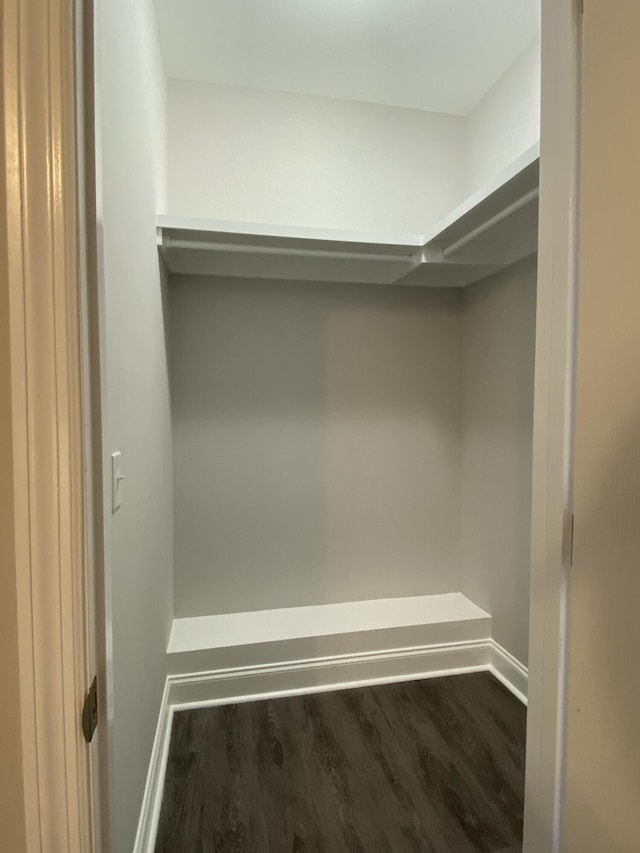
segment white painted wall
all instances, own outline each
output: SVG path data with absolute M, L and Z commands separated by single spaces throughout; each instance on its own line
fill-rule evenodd
M 175 606 L 178 617 L 266 608 L 457 591 L 459 562 L 460 292 L 454 291 L 179 277 L 170 284 L 171 366 L 174 437 L 176 553 Z
M 155 233 L 155 216 L 164 194 L 163 157 L 165 130 L 164 86 L 151 0 L 103 0 L 97 4 L 97 82 L 98 202 L 102 245 L 103 303 L 103 395 L 105 415 L 104 433 L 108 644 L 111 648 L 109 693 L 113 816 L 115 853 L 131 853 L 166 671 L 165 654 L 172 613 L 173 528 L 172 451 L 167 360 L 164 330 L 164 312 Z M 124 503 L 115 515 L 111 515 L 110 452 L 122 451 L 125 475 Z
M 462 472 L 461 505 L 461 591 L 493 616 L 493 638 L 522 662 L 527 663 L 530 565 L 531 472 L 536 294 L 536 258 L 529 258 L 490 279 L 467 288 L 463 297 Z
M 336 99 L 172 79 L 168 81 L 169 100 L 168 209 L 171 215 L 376 231 L 390 230 L 423 233 L 540 139 L 540 44 L 539 39 L 527 48 L 467 117 Z
M 520 56 L 478 104 L 468 117 L 466 156 L 470 194 L 494 177 L 508 164 L 540 140 L 540 86 L 541 64 L 540 43 L 538 39 Z
M 442 114 L 326 98 L 174 80 L 169 80 L 169 211 L 172 215 L 375 231 L 395 230 L 419 233 L 434 224 L 467 195 L 465 119 Z

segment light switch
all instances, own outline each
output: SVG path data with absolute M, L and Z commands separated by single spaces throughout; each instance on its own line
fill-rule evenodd
M 112 463 L 112 513 L 114 513 L 121 507 L 123 496 L 123 483 L 125 476 L 122 471 L 122 455 L 120 451 L 112 453 L 111 457 Z

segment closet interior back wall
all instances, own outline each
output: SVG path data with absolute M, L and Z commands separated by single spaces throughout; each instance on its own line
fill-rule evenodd
M 442 218 L 467 195 L 466 142 L 466 119 L 458 116 L 330 98 L 170 79 L 168 83 L 168 158 L 169 192 L 168 209 L 170 215 L 364 231 L 421 231 Z
M 536 266 L 534 256 L 485 281 L 460 290 L 247 280 L 172 276 L 170 288 L 170 353 L 175 471 L 175 616 L 181 617 L 378 598 L 462 592 L 494 616 L 496 639 L 522 661 L 526 661 L 529 564 L 528 560 Z
M 449 592 L 459 590 L 461 292 L 443 290 L 173 277 L 170 290 L 171 370 L 175 474 L 175 617 L 333 602 Z

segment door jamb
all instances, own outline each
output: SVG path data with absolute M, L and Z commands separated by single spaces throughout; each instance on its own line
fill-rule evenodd
M 542 0 L 542 59 L 540 209 L 532 486 L 531 576 L 529 673 L 524 830 L 524 853 L 556 853 L 560 849 L 562 805 L 565 708 L 567 592 L 571 560 L 575 331 L 578 284 L 578 258 L 579 160 L 581 85 L 580 73 L 582 8 L 580 0 Z
M 106 605 L 106 568 L 103 463 L 103 412 L 102 389 L 104 329 L 101 322 L 104 315 L 98 216 L 97 149 L 95 62 L 96 0 L 74 0 L 76 20 L 76 51 L 78 196 L 80 205 L 79 236 L 81 291 L 82 354 L 85 380 L 83 401 L 85 418 L 84 440 L 85 448 L 87 535 L 89 547 L 89 576 L 92 635 L 91 661 L 98 680 L 98 714 L 102 724 L 97 727 L 93 774 L 96 853 L 107 853 L 112 850 L 113 826 L 111 778 L 112 774 L 111 749 L 112 679 Z

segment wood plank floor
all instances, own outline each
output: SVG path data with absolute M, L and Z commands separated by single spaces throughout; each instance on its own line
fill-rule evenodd
M 174 721 L 155 853 L 351 853 L 514 853 L 521 850 L 526 710 L 489 672 L 177 712 Z

